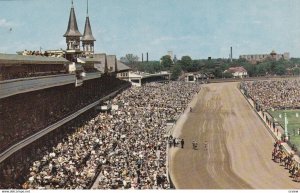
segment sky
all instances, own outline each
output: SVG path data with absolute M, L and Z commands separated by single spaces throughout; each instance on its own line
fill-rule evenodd
M 291 57 L 300 57 L 300 0 L 294 0 L 89 0 L 89 15 L 93 34 L 96 39 L 95 46 L 95 52 L 100 53 L 115 54 L 119 58 L 129 53 L 137 55 L 141 58 L 142 53 L 149 52 L 149 60 L 158 60 L 169 51 L 173 52 L 178 58 L 188 54 L 192 59 L 223 58 L 228 58 L 230 53 L 230 46 L 233 46 L 233 58 L 237 58 L 242 54 L 261 54 L 270 53 L 273 49 L 278 53 L 289 52 Z M 0 0 L 0 53 L 14 53 L 21 50 L 38 50 L 61 49 L 66 49 L 64 34 L 67 28 L 71 4 L 71 0 Z M 86 13 L 86 0 L 74 0 L 74 4 L 79 30 L 83 35 Z

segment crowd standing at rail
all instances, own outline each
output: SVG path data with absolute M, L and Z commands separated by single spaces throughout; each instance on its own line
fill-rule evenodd
M 167 120 L 174 120 L 186 108 L 188 103 L 196 92 L 200 90 L 200 85 L 196 84 L 189 84 L 182 82 L 172 82 L 167 84 L 163 83 L 149 83 L 142 87 L 133 87 L 120 94 L 111 101 L 113 105 L 118 105 L 118 108 L 109 112 L 102 112 L 91 120 L 84 126 L 79 128 L 65 140 L 53 147 L 53 152 L 46 152 L 42 160 L 35 161 L 30 169 L 30 173 L 26 182 L 23 188 L 47 188 L 82 189 L 89 188 L 95 177 L 99 174 L 97 182 L 99 189 L 165 189 L 169 188 L 166 173 L 166 147 L 168 140 L 165 129 L 167 124 Z
M 245 90 L 245 94 L 254 100 L 254 102 L 260 106 L 262 110 L 275 109 L 281 109 L 288 108 L 293 109 L 300 108 L 300 79 L 290 79 L 288 80 L 276 80 L 245 82 L 241 82 L 241 88 Z

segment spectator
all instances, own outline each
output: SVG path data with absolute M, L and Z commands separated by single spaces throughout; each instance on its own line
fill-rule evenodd
M 41 188 L 54 189 L 58 188 L 71 189 L 84 189 L 89 188 L 98 173 L 100 173 L 97 181 L 99 189 L 164 189 L 169 188 L 166 175 L 166 146 L 169 139 L 165 137 L 165 131 L 167 124 L 167 120 L 172 120 L 184 111 L 192 97 L 199 89 L 199 84 L 189 84 L 182 82 L 172 82 L 168 84 L 154 83 L 149 83 L 142 87 L 134 87 L 127 90 L 120 94 L 111 101 L 113 105 L 118 105 L 118 110 L 100 113 L 85 125 L 79 128 L 64 141 L 59 143 L 49 152 L 44 155 L 42 159 L 34 162 L 30 169 L 31 172 L 27 179 L 27 184 L 31 189 Z

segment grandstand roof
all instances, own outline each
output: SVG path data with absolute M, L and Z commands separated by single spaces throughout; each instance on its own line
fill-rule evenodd
M 131 68 L 123 63 L 119 61 L 117 61 L 118 69 L 118 71 L 122 71 L 131 70 Z
M 115 64 L 116 56 L 114 55 L 107 55 L 107 62 L 108 70 L 111 72 L 115 72 Z
M 98 58 L 86 58 L 80 57 L 82 58 L 78 58 L 79 63 L 80 62 L 89 63 L 101 63 L 101 60 Z
M 95 66 L 94 64 L 95 68 L 96 68 L 101 72 L 105 72 L 106 55 L 107 54 L 102 53 L 103 54 L 94 54 L 94 59 L 98 60 L 99 62 L 100 63 L 95 63 Z
M 0 64 L 40 64 L 62 64 L 69 63 L 71 62 L 62 57 L 48 57 L 44 56 L 26 55 L 8 54 L 1 54 L 0 52 Z

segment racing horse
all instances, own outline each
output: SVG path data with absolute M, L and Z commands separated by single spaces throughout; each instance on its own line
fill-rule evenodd
M 295 174 L 294 177 L 294 181 L 299 182 L 300 174 L 300 169 L 298 169 Z
M 288 155 L 284 152 L 282 152 L 280 159 L 280 166 L 285 166 L 285 162 L 286 163 L 288 159 Z
M 281 163 L 282 161 L 283 156 L 283 152 L 281 150 L 277 150 L 279 151 L 276 151 L 274 157 L 274 161 L 278 163 L 278 162 Z
M 279 150 L 274 149 L 272 153 L 272 159 L 275 161 L 273 162 L 277 162 L 279 151 Z
M 293 164 L 289 170 L 289 173 L 292 175 L 289 177 L 295 178 L 295 176 L 298 170 L 297 164 L 295 163 L 293 163 Z
M 284 167 L 289 170 L 290 170 L 293 164 L 293 156 L 295 155 L 291 154 L 289 155 L 288 155 L 284 163 Z

